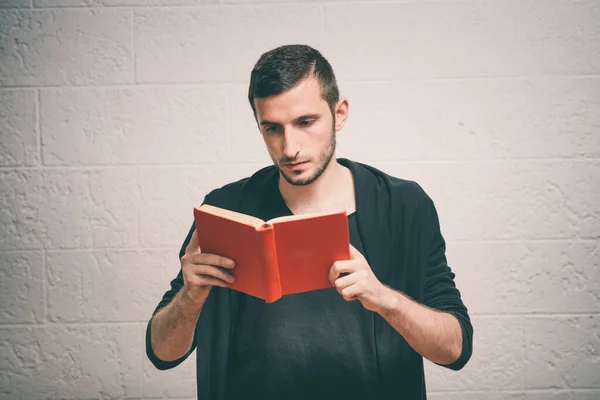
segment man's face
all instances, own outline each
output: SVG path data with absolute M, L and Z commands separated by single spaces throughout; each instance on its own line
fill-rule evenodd
M 265 98 L 255 98 L 256 118 L 268 151 L 272 160 L 288 183 L 296 186 L 307 185 L 313 182 L 321 175 L 328 165 L 334 154 L 336 145 L 336 133 L 334 120 L 327 103 L 321 96 L 318 80 L 312 75 L 293 88 L 278 95 Z

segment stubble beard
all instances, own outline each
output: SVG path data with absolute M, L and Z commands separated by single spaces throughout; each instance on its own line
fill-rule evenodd
M 335 152 L 336 146 L 336 141 L 335 128 L 333 128 L 331 134 L 329 142 L 325 149 L 321 152 L 318 158 L 319 162 L 319 166 L 313 174 L 308 177 L 303 179 L 299 178 L 290 177 L 286 172 L 275 163 L 284 179 L 290 184 L 294 186 L 303 186 L 311 184 L 319 178 L 325 170 L 329 164 Z

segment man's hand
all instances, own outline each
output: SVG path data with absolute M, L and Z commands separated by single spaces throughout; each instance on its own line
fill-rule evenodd
M 383 308 L 390 300 L 390 290 L 377 279 L 367 261 L 361 253 L 354 247 L 350 244 L 350 250 L 351 260 L 336 261 L 331 268 L 329 274 L 329 278 L 332 284 L 347 302 L 355 299 L 359 300 L 365 308 L 371 311 L 377 312 Z
M 234 277 L 230 271 L 235 265 L 234 261 L 218 255 L 207 253 L 202 253 L 197 238 L 197 232 L 194 231 L 184 255 L 181 259 L 182 272 L 184 283 L 182 290 L 189 300 L 193 301 L 197 305 L 201 306 L 207 298 L 212 286 L 230 287 L 230 284 L 234 282 Z

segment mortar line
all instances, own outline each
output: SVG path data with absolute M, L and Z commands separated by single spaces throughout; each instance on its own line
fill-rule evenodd
M 42 267 L 43 277 L 42 282 L 43 304 L 43 308 L 42 323 L 48 323 L 48 274 L 47 259 L 47 254 L 45 248 L 42 248 Z
M 27 328 L 70 327 L 103 327 L 107 325 L 110 326 L 135 326 L 141 323 L 147 323 L 148 321 L 144 319 L 142 320 L 108 321 L 72 322 L 58 322 L 50 321 L 39 324 L 34 322 L 28 323 L 0 323 L 0 329 L 4 328 L 17 329 Z M 581 313 L 561 314 L 557 313 L 533 314 L 494 315 L 471 314 L 471 317 L 526 317 L 543 319 L 546 318 L 563 318 L 580 317 L 599 316 L 600 312 L 592 312 L 590 313 Z
M 373 164 L 377 167 L 388 167 L 408 165 L 470 165 L 477 164 L 481 165 L 500 164 L 539 163 L 584 163 L 593 164 L 600 161 L 600 157 L 566 157 L 564 158 L 507 158 L 503 159 L 443 160 L 417 160 L 387 161 L 379 162 L 375 160 L 361 159 L 357 161 Z M 19 170 L 23 171 L 32 170 L 71 170 L 75 171 L 104 170 L 111 170 L 123 168 L 128 168 L 137 166 L 143 168 L 177 168 L 222 167 L 222 163 L 218 162 L 212 162 L 210 163 L 196 163 L 182 164 L 178 163 L 152 164 L 137 163 L 119 164 L 87 164 L 67 165 L 63 164 L 32 166 L 1 166 L 0 171 L 12 171 Z M 267 165 L 263 162 L 236 162 L 228 165 L 232 167 L 240 167 L 252 166 L 261 167 Z
M 132 62 L 132 66 L 133 84 L 136 85 L 138 84 L 137 77 L 137 69 L 136 71 L 137 65 L 136 61 L 135 42 L 135 11 L 133 7 L 131 7 L 130 12 L 131 21 L 130 34 Z
M 600 316 L 600 311 L 578 312 L 556 312 L 548 311 L 544 312 L 532 311 L 527 312 L 525 311 L 521 312 L 517 312 L 505 313 L 483 313 L 471 312 L 470 315 L 471 317 L 492 318 L 501 318 L 501 319 L 522 317 L 533 318 L 533 319 L 538 318 L 542 319 L 547 318 L 560 318 L 583 317 L 589 317 Z
M 547 393 L 563 392 L 565 393 L 576 392 L 580 392 L 584 393 L 589 392 L 600 392 L 600 388 L 596 387 L 573 388 L 569 387 L 567 388 L 558 388 L 536 389 L 502 389 L 480 390 L 463 390 L 459 389 L 453 390 L 428 390 L 427 393 L 444 394 L 454 394 L 458 393 L 471 394 L 478 394 L 501 393 L 511 394 L 530 393 L 538 393 L 542 394 Z
M 587 243 L 591 244 L 599 241 L 600 238 L 530 238 L 522 238 L 518 239 L 505 239 L 507 240 L 499 239 L 470 240 L 452 239 L 446 239 L 447 245 L 454 244 L 524 244 L 529 243 L 540 244 L 549 243 L 547 244 L 558 243 Z
M 41 89 L 35 89 L 34 91 L 35 101 L 34 99 L 35 109 L 35 124 L 37 144 L 37 155 L 38 159 L 36 163 L 37 166 L 42 166 L 44 165 L 42 153 L 41 125 Z
M 80 327 L 101 328 L 107 326 L 120 327 L 118 326 L 127 327 L 134 327 L 145 321 L 138 320 L 140 321 L 113 321 L 91 322 L 51 322 L 49 321 L 41 324 L 31 323 L 0 323 L 0 329 L 15 329 L 38 328 L 67 327 L 75 328 Z
M 44 250 L 47 254 L 52 253 L 73 253 L 82 252 L 115 251 L 120 251 L 124 252 L 129 251 L 168 251 L 179 250 L 180 246 L 175 244 L 170 246 L 166 245 L 144 246 L 95 246 L 71 248 L 45 248 Z M 526 244 L 530 243 L 537 244 L 546 243 L 550 244 L 554 243 L 575 244 L 595 244 L 600 242 L 599 238 L 593 239 L 567 239 L 545 240 L 528 239 L 515 241 L 511 240 L 501 241 L 503 240 L 491 241 L 455 241 L 447 240 L 448 246 L 462 243 L 477 244 Z M 15 254 L 27 252 L 39 251 L 39 247 L 24 247 L 16 249 L 8 249 L 0 250 L 0 253 L 9 254 Z
M 142 338 L 143 343 L 141 351 L 139 353 L 139 358 L 138 379 L 138 387 L 140 395 L 143 399 L 143 366 L 145 355 L 145 332 L 142 328 L 142 324 L 141 321 L 138 325 L 138 337 Z
M 232 141 L 233 132 L 231 130 L 231 125 L 230 120 L 232 117 L 231 108 L 232 110 L 231 103 L 231 95 L 232 89 L 230 85 L 226 85 L 225 90 L 225 121 L 227 136 L 226 134 L 227 146 L 227 159 L 226 163 L 229 167 L 232 165 L 231 161 L 233 156 Z
M 215 3 L 187 4 L 166 4 L 162 5 L 150 4 L 136 4 L 134 7 L 149 10 L 161 10 L 165 8 L 170 8 L 184 10 L 196 9 L 225 8 L 249 8 L 254 6 L 269 7 L 279 7 L 300 6 L 315 7 L 318 3 L 314 2 L 308 3 L 304 1 L 300 0 L 285 2 L 259 1 L 248 3 L 243 1 L 237 2 L 233 2 L 225 0 L 219 0 Z M 38 10 L 52 11 L 57 9 L 70 11 L 85 10 L 97 10 L 106 9 L 121 10 L 128 9 L 132 5 L 108 5 L 78 6 L 53 6 L 47 5 L 35 7 Z M 347 0 L 343 3 L 348 3 L 358 5 L 371 5 L 410 4 L 410 0 L 399 1 L 397 0 Z M 326 4 L 339 5 L 339 1 L 333 1 L 323 0 L 322 3 Z M 7 9 L 24 9 L 17 7 L 8 7 Z M 427 0 L 427 2 L 435 3 L 438 0 Z
M 141 232 L 141 203 L 142 199 L 140 173 L 140 168 L 138 165 L 136 168 L 137 202 L 136 200 L 137 227 L 137 246 L 134 248 L 139 251 L 142 251 Z
M 600 78 L 600 74 L 570 74 L 566 75 L 556 74 L 538 74 L 534 75 L 520 75 L 508 76 L 496 75 L 472 77 L 467 76 L 463 77 L 442 77 L 424 78 L 414 77 L 387 79 L 370 79 L 366 78 L 354 79 L 348 79 L 338 78 L 340 85 L 344 84 L 367 83 L 383 84 L 406 83 L 423 83 L 477 81 L 510 80 L 528 80 L 541 81 L 551 79 L 579 79 Z M 182 82 L 150 82 L 134 84 L 114 83 L 104 83 L 96 85 L 90 84 L 74 84 L 38 85 L 36 86 L 42 88 L 93 89 L 111 88 L 154 87 L 193 87 L 197 85 L 217 85 L 232 84 L 247 85 L 247 80 L 225 80 L 216 82 L 209 80 L 191 80 Z M 0 90 L 23 89 L 31 89 L 34 85 L 10 85 L 3 86 Z
M 576 243 L 589 244 L 594 244 L 599 242 L 600 238 L 583 239 L 575 238 L 566 238 L 564 239 L 531 239 L 509 240 L 486 240 L 470 241 L 446 240 L 447 245 L 462 244 L 525 244 L 529 243 L 540 244 L 555 244 L 559 243 L 570 244 Z M 167 245 L 157 245 L 155 246 L 98 246 L 94 247 L 60 248 L 48 248 L 44 251 L 51 252 L 75 252 L 89 250 L 111 250 L 132 251 L 139 250 L 143 251 L 154 250 L 171 250 L 177 247 L 176 245 L 169 246 Z M 3 253 L 16 253 L 39 250 L 36 246 L 31 248 L 12 249 L 0 250 Z
M 165 246 L 164 245 L 139 247 L 138 246 L 132 247 L 105 246 L 93 247 L 62 248 L 47 248 L 43 250 L 47 253 L 45 254 L 58 253 L 70 253 L 96 251 L 149 251 L 153 250 L 168 251 L 176 250 L 178 251 L 181 245 Z M 40 247 L 34 247 L 32 248 L 12 249 L 0 250 L 0 253 L 7 254 L 17 254 L 21 253 L 39 251 Z
M 320 7 L 320 42 L 322 47 L 324 44 L 325 39 L 324 32 L 325 9 L 325 4 L 321 2 Z
M 526 365 L 526 339 L 525 335 L 528 333 L 525 330 L 524 321 L 522 318 L 519 322 L 520 325 L 522 341 L 520 347 L 522 357 L 521 360 L 521 364 L 522 366 Z M 526 373 L 522 373 L 520 378 L 521 384 L 521 389 L 525 389 L 526 387 Z

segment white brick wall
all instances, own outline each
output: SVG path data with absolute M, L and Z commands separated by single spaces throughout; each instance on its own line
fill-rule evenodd
M 195 399 L 194 357 L 171 371 L 156 371 L 144 355 L 144 329 L 149 316 L 180 267 L 176 254 L 191 222 L 191 210 L 210 189 L 245 176 L 270 162 L 245 98 L 251 66 L 263 52 L 285 43 L 307 43 L 321 50 L 334 67 L 343 94 L 350 99 L 350 120 L 339 136 L 338 155 L 373 164 L 394 175 L 418 181 L 435 200 L 448 244 L 448 257 L 476 327 L 472 362 L 457 373 L 426 363 L 430 399 L 587 400 L 600 399 L 600 19 L 599 1 L 479 0 L 409 1 L 161 0 L 0 0 L 0 399 L 168 398 Z

